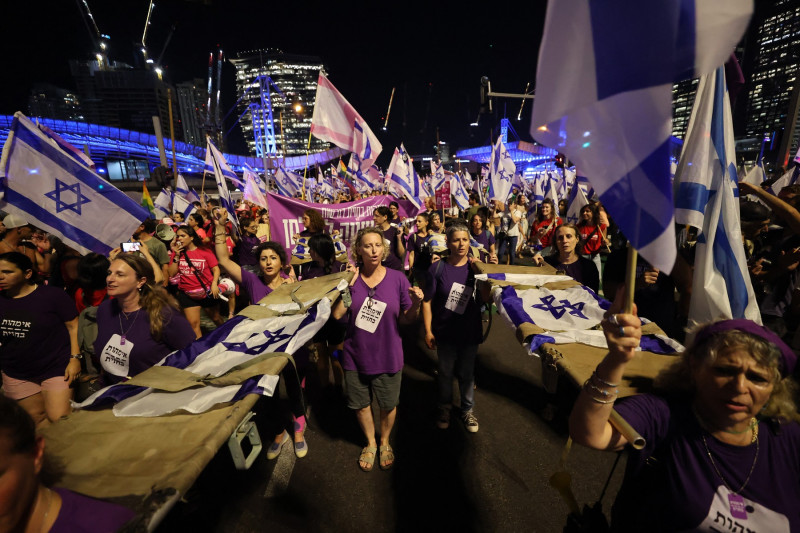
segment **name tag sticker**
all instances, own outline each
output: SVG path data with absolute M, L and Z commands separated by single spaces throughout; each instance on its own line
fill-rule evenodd
M 445 308 L 458 314 L 463 314 L 471 297 L 471 291 L 465 285 L 458 283 L 453 283 L 445 304 Z
M 363 303 L 359 311 L 355 321 L 355 326 L 370 333 L 374 333 L 378 326 L 386 309 L 387 304 L 373 298 L 367 298 Z
M 103 349 L 100 355 L 100 361 L 103 369 L 113 375 L 123 377 L 129 376 L 130 354 L 135 344 L 128 339 L 123 340 L 118 334 L 113 334 Z

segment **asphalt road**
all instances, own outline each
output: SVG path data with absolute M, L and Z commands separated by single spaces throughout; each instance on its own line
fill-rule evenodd
M 397 420 L 392 439 L 397 461 L 389 472 L 376 468 L 367 474 L 358 469 L 357 459 L 364 442 L 353 413 L 346 408 L 343 399 L 322 397 L 313 380 L 308 383 L 310 415 L 306 437 L 310 451 L 306 457 L 296 460 L 290 443 L 278 459 L 269 462 L 263 453 L 248 471 L 235 471 L 227 449 L 221 450 L 185 497 L 170 513 L 157 531 L 270 532 L 509 531 L 561 532 L 567 520 L 568 507 L 547 481 L 556 470 L 566 439 L 566 417 L 575 391 L 562 383 L 557 398 L 547 397 L 541 386 L 540 360 L 527 355 L 505 323 L 496 314 L 487 342 L 480 346 L 477 363 L 475 412 L 480 422 L 480 432 L 470 435 L 456 419 L 446 431 L 435 426 L 435 353 L 424 347 L 419 325 L 403 330 L 406 363 Z M 597 501 L 617 455 L 574 446 L 568 460 L 574 494 L 581 505 Z M 266 445 L 273 439 L 268 428 L 271 413 L 276 412 L 275 399 L 263 399 L 256 407 L 261 435 Z M 620 484 L 624 465 L 624 457 L 615 471 L 603 502 L 606 515 Z

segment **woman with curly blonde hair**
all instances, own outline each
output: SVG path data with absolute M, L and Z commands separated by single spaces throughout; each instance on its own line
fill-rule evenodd
M 693 342 L 673 366 L 657 379 L 658 394 L 641 394 L 624 400 L 615 407 L 620 415 L 647 440 L 644 450 L 631 450 L 623 483 L 611 513 L 613 531 L 716 531 L 730 528 L 719 524 L 734 524 L 743 531 L 799 531 L 800 523 L 800 426 L 793 398 L 796 355 L 777 335 L 750 320 L 734 319 L 705 324 L 696 332 Z M 622 307 L 616 303 L 602 323 L 610 352 L 583 386 L 570 418 L 570 435 L 578 442 L 600 450 L 618 450 L 630 443 L 608 421 L 626 365 L 633 358 L 641 336 L 641 323 L 636 314 L 613 313 Z
M 411 286 L 403 273 L 381 265 L 389 251 L 382 231 L 375 226 L 359 229 L 351 248 L 351 254 L 357 266 L 350 288 L 352 302 L 348 310 L 340 299 L 332 314 L 337 320 L 348 314 L 348 323 L 341 363 L 345 374 L 348 407 L 354 410 L 367 442 L 359 457 L 359 467 L 365 471 L 371 471 L 379 451 L 381 469 L 390 469 L 394 461 L 394 454 L 389 439 L 394 424 L 399 397 L 403 363 L 403 348 L 397 322 L 409 323 L 416 320 L 423 296 L 421 289 Z M 377 444 L 374 421 L 371 406 L 374 394 L 377 398 L 380 410 L 380 449 Z

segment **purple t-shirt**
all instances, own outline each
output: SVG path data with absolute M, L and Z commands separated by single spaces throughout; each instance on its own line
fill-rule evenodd
M 152 336 L 150 329 L 150 323 L 147 311 L 143 308 L 128 314 L 128 318 L 121 314 L 117 300 L 106 300 L 97 308 L 97 321 L 98 333 L 94 345 L 95 354 L 99 358 L 101 366 L 106 370 L 103 375 L 103 381 L 106 385 L 122 381 L 125 377 L 111 374 L 107 368 L 118 368 L 114 366 L 107 366 L 111 361 L 102 362 L 105 357 L 120 357 L 122 354 L 104 353 L 104 349 L 113 335 L 125 336 L 126 346 L 134 346 L 126 357 L 128 370 L 127 376 L 132 377 L 155 365 L 171 352 L 184 348 L 194 341 L 196 336 L 187 319 L 180 312 L 168 306 L 163 310 L 164 322 L 160 341 L 156 341 Z
M 331 264 L 329 273 L 325 272 L 324 267 L 312 261 L 298 265 L 298 278 L 300 281 L 304 280 L 308 280 L 334 273 L 343 272 L 346 268 L 346 264 L 345 264 L 335 260 Z
M 783 423 L 777 436 L 766 422 L 759 423 L 758 445 L 734 446 L 718 441 L 699 426 L 687 401 L 674 402 L 658 396 L 643 394 L 619 402 L 615 409 L 648 441 L 642 451 L 630 450 L 624 481 L 612 510 L 612 525 L 620 531 L 760 531 L 779 532 L 800 531 L 800 425 L 796 423 Z M 741 494 L 744 499 L 742 512 L 733 509 L 728 497 L 730 492 L 720 478 L 720 473 L 731 490 L 738 490 L 750 476 Z M 713 466 L 709 458 L 709 451 L 714 459 Z M 758 455 L 753 469 L 757 449 Z
M 62 498 L 62 504 L 57 517 L 49 533 L 111 533 L 118 530 L 135 516 L 134 512 L 126 507 L 93 498 L 61 488 L 52 488 Z
M 241 267 L 246 265 L 253 266 L 258 265 L 258 258 L 255 257 L 255 249 L 262 243 L 256 236 L 243 235 L 240 240 L 235 249 L 236 257 L 236 261 Z
M 251 302 L 255 304 L 270 293 L 272 292 L 272 289 L 265 284 L 263 282 L 259 276 L 242 268 L 241 273 L 242 281 L 241 285 L 245 290 L 249 296 Z
M 402 342 L 398 328 L 398 319 L 401 311 L 409 309 L 412 304 L 409 294 L 410 284 L 402 272 L 387 268 L 385 278 L 371 290 L 359 275 L 351 290 L 352 304 L 349 311 L 348 323 L 341 366 L 346 370 L 352 370 L 371 375 L 385 373 L 394 374 L 403 368 L 403 355 Z
M 38 383 L 55 376 L 63 376 L 71 354 L 70 336 L 65 323 L 78 317 L 75 303 L 63 289 L 49 286 L 39 286 L 31 293 L 21 298 L 9 298 L 0 290 L 0 367 L 9 377 Z
M 470 234 L 470 238 L 474 240 L 480 244 L 484 246 L 485 252 L 481 252 L 480 256 L 481 261 L 485 261 L 489 254 L 490 247 L 495 244 L 495 237 L 489 231 L 484 229 L 476 236 L 471 230 Z
M 475 279 L 468 264 L 456 267 L 451 265 L 444 259 L 429 267 L 425 291 L 424 301 L 431 301 L 432 315 L 432 331 L 438 342 L 462 344 L 478 344 L 482 342 L 482 326 L 479 309 L 474 297 Z
M 397 227 L 391 226 L 390 228 L 382 232 L 385 238 L 389 243 L 389 253 L 386 259 L 382 264 L 387 268 L 396 270 L 403 271 L 403 263 L 397 254 L 398 249 L 397 246 L 397 236 L 400 232 Z

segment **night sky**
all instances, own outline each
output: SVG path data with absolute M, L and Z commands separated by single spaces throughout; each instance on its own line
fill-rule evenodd
M 362 115 L 385 146 L 378 163 L 387 166 L 394 146 L 402 141 L 412 153 L 431 153 L 438 128 L 440 138 L 458 148 L 489 144 L 491 130 L 505 114 L 523 139 L 529 140 L 530 99 L 520 122 L 516 122 L 520 100 L 497 100 L 494 116 L 484 116 L 479 127 L 469 127 L 479 113 L 480 76 L 489 76 L 494 92 L 522 93 L 527 82 L 534 84 L 538 49 L 544 22 L 545 2 L 480 2 L 467 9 L 468 2 L 386 3 L 249 2 L 242 0 L 157 0 L 146 40 L 151 57 L 158 57 L 173 24 L 177 26 L 161 61 L 172 84 L 197 77 L 207 79 L 207 55 L 219 45 L 232 58 L 237 51 L 278 47 L 287 53 L 319 55 L 328 69 L 330 80 Z M 93 58 L 94 48 L 76 0 L 6 2 L 0 16 L 0 28 L 5 39 L 4 70 L 0 92 L 0 113 L 27 112 L 27 98 L 33 82 L 48 82 L 66 88 L 73 88 L 67 60 Z M 135 65 L 147 12 L 148 0 L 87 0 L 101 32 L 111 36 L 109 58 Z M 235 103 L 234 66 L 227 62 L 223 67 L 223 116 Z M 245 144 L 237 127 L 228 140 L 229 152 L 245 154 Z M 392 88 L 397 87 L 387 132 L 380 131 Z M 239 113 L 234 111 L 225 126 L 228 130 Z

